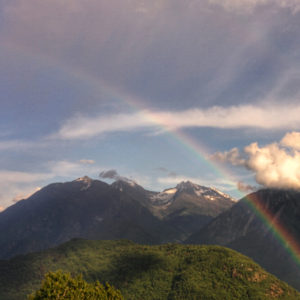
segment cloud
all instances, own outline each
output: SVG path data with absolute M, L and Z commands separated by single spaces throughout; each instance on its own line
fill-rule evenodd
M 257 190 L 258 188 L 254 186 L 250 185 L 240 181 L 238 181 L 237 184 L 237 188 L 239 191 L 248 193 L 249 192 L 253 192 Z
M 37 181 L 50 179 L 53 175 L 54 174 L 44 173 L 34 173 L 26 172 L 14 171 L 4 170 L 0 170 L 0 182 L 11 183 L 17 182 L 20 183 L 28 183 L 35 182 Z
M 16 0 L 4 2 L 2 12 L 1 40 L 12 46 L 13 50 L 31 54 L 35 59 L 65 67 L 71 66 L 71 75 L 88 74 L 92 77 L 99 78 L 98 89 L 104 89 L 101 79 L 112 86 L 121 87 L 143 99 L 151 99 L 151 106 L 155 101 L 157 106 L 172 107 L 172 104 L 191 103 L 211 97 L 215 100 L 211 95 L 221 95 L 218 101 L 223 101 L 226 90 L 235 89 L 228 99 L 237 94 L 237 101 L 242 101 L 240 95 L 247 101 L 246 93 L 257 93 L 255 89 L 262 81 L 260 74 L 269 79 L 276 73 L 280 78 L 281 72 L 274 72 L 273 64 L 282 58 L 282 49 L 278 55 L 276 50 L 285 46 L 286 52 L 292 48 L 296 53 L 299 46 L 295 33 L 292 43 L 278 41 L 279 32 L 274 24 L 280 23 L 282 19 L 274 14 L 273 10 L 265 10 L 259 14 L 253 14 L 246 23 L 240 18 L 215 7 L 221 5 L 229 10 L 247 10 L 265 3 L 274 3 L 278 7 L 289 7 L 294 10 L 300 5 L 298 0 L 205 0 L 201 1 L 163 0 L 142 1 L 136 0 L 125 1 L 121 0 L 113 1 L 97 0 L 83 1 L 79 0 L 63 1 Z M 252 68 L 256 61 L 262 60 L 266 54 L 268 59 L 263 62 L 268 66 L 262 70 L 257 70 L 257 77 Z M 276 35 L 275 43 L 270 28 L 274 28 Z M 235 83 L 241 88 L 242 92 L 236 93 Z M 238 81 L 245 76 L 245 82 Z M 165 99 L 174 99 L 173 103 Z M 211 99 L 202 101 L 208 103 Z
M 224 163 L 224 162 L 228 162 L 235 166 L 240 165 L 244 165 L 245 163 L 245 159 L 241 157 L 241 156 L 240 152 L 238 148 L 234 148 L 230 150 L 223 152 L 217 152 L 209 157 L 212 160 Z
M 84 176 L 82 175 L 85 174 L 97 173 L 100 167 L 100 166 L 97 165 L 93 163 L 86 163 L 88 162 L 82 163 L 81 161 L 77 161 L 75 162 L 66 160 L 63 160 L 59 161 L 51 161 L 46 164 L 50 174 L 54 177 L 56 176 L 63 177 L 71 177 L 71 178 Z
M 209 0 L 209 2 L 213 4 L 217 4 L 222 6 L 226 9 L 230 11 L 234 11 L 238 12 L 247 13 L 251 12 L 257 7 L 264 5 L 274 5 L 281 8 L 289 8 L 293 13 L 297 13 L 300 9 L 300 1 L 298 0 L 242 0 L 244 1 L 236 0 Z
M 116 179 L 120 178 L 120 176 L 116 170 L 112 169 L 108 170 L 106 170 L 101 172 L 99 175 L 100 178 L 107 179 Z
M 289 132 L 291 133 L 287 133 L 283 138 L 280 143 L 285 146 L 289 147 L 293 149 L 300 150 L 300 132 Z
M 37 172 L 25 172 L 5 170 L 0 170 L 0 188 L 1 192 L 0 197 L 0 202 L 2 207 L 7 207 L 15 202 L 25 198 L 34 193 L 39 185 L 44 185 L 54 176 L 49 172 L 43 172 L 45 173 Z
M 0 212 L 4 211 L 5 208 L 1 206 L 0 207 Z
M 19 140 L 4 140 L 0 141 L 0 151 L 13 150 L 18 151 L 22 151 L 34 148 L 47 147 L 49 147 L 49 142 L 48 142 L 41 140 L 37 141 Z
M 144 188 L 145 186 L 145 185 L 149 184 L 149 178 L 146 176 L 145 176 L 138 174 L 133 174 L 133 176 L 129 176 L 129 177 L 122 176 L 114 169 L 108 169 L 110 170 L 105 170 L 100 173 L 99 176 L 100 178 L 107 179 L 120 180 L 128 183 L 132 185 L 138 184 L 143 186 Z
M 87 165 L 95 164 L 95 161 L 94 160 L 86 159 L 81 159 L 79 162 L 82 164 L 89 164 Z
M 28 198 L 28 197 L 39 189 L 39 186 L 43 186 L 49 183 L 49 181 L 65 179 L 70 180 L 84 175 L 85 174 L 96 174 L 101 166 L 89 163 L 75 162 L 64 160 L 60 161 L 51 161 L 46 163 L 42 166 L 44 171 L 42 172 L 28 172 L 22 171 L 0 170 L 0 200 L 1 206 L 6 207 L 22 199 Z
M 58 138 L 65 139 L 73 139 L 88 138 L 96 136 L 102 134 L 111 132 L 122 131 L 127 131 L 134 130 L 138 128 L 149 127 L 153 126 L 153 122 L 147 119 L 144 114 L 140 113 L 133 114 L 119 114 L 107 116 L 101 116 L 93 118 L 78 116 L 71 119 L 66 122 L 59 131 L 58 133 L 53 136 Z
M 299 133 L 297 132 L 293 132 L 291 133 L 287 133 L 283 138 L 281 142 L 269 144 L 261 147 L 257 143 L 253 143 L 245 147 L 242 153 L 234 150 L 235 155 L 234 159 L 226 154 L 231 152 L 231 150 L 223 154 L 213 155 L 214 159 L 220 157 L 222 162 L 226 161 L 234 165 L 242 165 L 249 170 L 254 171 L 256 182 L 266 187 L 275 188 L 300 189 L 300 152 L 294 149 L 298 145 L 296 139 L 295 144 L 290 137 L 298 137 Z M 293 147 L 292 151 L 285 146 Z
M 21 200 L 26 199 L 33 195 L 33 194 L 37 192 L 42 188 L 40 187 L 36 187 L 34 190 L 26 194 L 22 193 L 17 194 L 12 200 L 13 203 L 16 203 Z
M 164 167 L 159 167 L 155 169 L 161 172 L 166 173 L 167 173 L 167 176 L 172 177 L 177 177 L 178 175 L 175 171 L 171 171 Z
M 136 113 L 108 115 L 110 116 L 89 117 L 77 116 L 67 120 L 57 133 L 51 136 L 52 138 L 67 139 L 66 140 L 91 138 L 102 134 L 116 132 L 146 129 L 155 131 L 163 129 L 166 130 L 174 130 L 182 128 L 203 127 L 221 128 L 225 129 L 240 128 L 259 128 L 267 130 L 282 129 L 292 129 L 300 126 L 300 105 L 278 105 L 270 104 L 265 106 L 243 105 L 226 107 L 216 106 L 204 109 L 198 108 L 179 111 L 163 111 L 157 112 L 146 110 Z M 289 116 L 285 119 L 281 116 Z

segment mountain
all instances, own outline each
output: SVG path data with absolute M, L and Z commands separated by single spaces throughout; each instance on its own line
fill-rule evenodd
M 18 202 L 0 213 L 0 258 L 5 259 L 20 254 L 46 249 L 60 244 L 74 238 L 101 239 L 116 239 L 125 238 L 142 244 L 157 244 L 175 241 L 181 241 L 193 232 L 193 228 L 199 228 L 205 223 L 202 219 L 208 220 L 234 203 L 211 189 L 211 195 L 215 195 L 215 200 L 200 200 L 208 196 L 209 189 L 200 197 L 200 191 L 196 185 L 191 189 L 191 183 L 181 183 L 175 188 L 176 192 L 168 199 L 168 203 L 158 203 L 161 193 L 148 191 L 131 180 L 125 179 L 115 181 L 111 185 L 85 176 L 71 182 L 50 184 L 27 199 Z M 197 221 L 197 216 L 202 221 Z
M 177 241 L 182 241 L 194 232 L 208 223 L 216 216 L 230 208 L 235 202 L 231 197 L 215 189 L 202 186 L 193 183 L 189 181 L 178 183 L 178 185 L 174 188 L 168 189 L 160 193 L 155 194 L 150 197 L 150 201 L 152 205 L 151 209 L 155 215 L 162 219 L 169 225 L 177 229 L 177 231 L 181 232 L 180 239 Z
M 170 234 L 162 222 L 157 218 L 143 205 L 139 199 L 144 199 L 146 192 L 140 187 L 133 186 L 126 181 L 116 182 L 111 185 L 84 177 L 71 182 L 50 184 L 27 199 L 23 200 L 8 208 L 0 214 L 0 258 L 7 258 L 15 255 L 39 250 L 54 246 L 76 237 L 81 237 L 93 239 L 113 239 L 126 238 L 143 243 L 160 243 L 162 236 Z
M 273 222 L 280 225 L 289 236 L 292 236 L 296 243 L 300 243 L 300 192 L 294 191 L 265 189 L 251 194 L 238 202 L 229 210 L 221 214 L 212 221 L 197 232 L 193 234 L 187 239 L 186 243 L 199 244 L 213 244 L 226 246 L 236 250 L 252 258 L 269 271 L 298 289 L 300 289 L 300 274 L 299 253 L 291 257 L 286 248 L 286 235 L 278 239 L 278 234 L 273 234 L 268 223 L 264 217 L 260 216 L 250 207 L 249 202 L 258 206 L 271 218 Z
M 38 288 L 45 273 L 60 269 L 65 272 L 70 272 L 74 275 L 79 273 L 83 274 L 84 279 L 90 282 L 97 280 L 101 282 L 107 282 L 120 290 L 126 299 L 240 299 L 300 299 L 300 294 L 292 288 L 264 270 L 250 259 L 241 254 L 229 249 L 217 246 L 197 246 L 173 244 L 154 246 L 137 245 L 129 241 L 94 241 L 77 239 L 68 242 L 58 247 L 43 252 L 20 256 L 7 261 L 0 261 L 0 299 L 11 300 L 25 299 L 25 295 L 30 293 Z

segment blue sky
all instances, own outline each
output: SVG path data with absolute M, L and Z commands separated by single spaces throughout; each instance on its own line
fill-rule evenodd
M 247 192 L 258 186 L 300 188 L 300 117 L 300 35 L 300 1 L 296 0 L 187 0 L 156 0 L 150 1 L 134 0 L 92 1 L 74 0 L 11 0 L 0 3 L 0 208 L 5 208 L 50 182 L 71 180 L 84 175 L 96 178 L 101 171 L 114 169 L 121 175 L 135 180 L 148 189 L 159 190 L 176 185 L 180 180 L 190 180 L 203 185 L 215 186 L 225 192 L 238 197 L 237 187 Z

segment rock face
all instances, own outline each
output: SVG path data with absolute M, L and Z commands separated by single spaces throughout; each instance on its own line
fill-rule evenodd
M 219 193 L 206 188 L 203 196 L 197 196 L 198 186 L 190 187 L 191 183 L 182 183 L 173 189 L 175 193 L 166 191 L 160 193 L 148 191 L 131 180 L 119 180 L 110 185 L 98 180 L 93 180 L 86 176 L 70 182 L 50 184 L 27 199 L 19 202 L 0 213 L 0 258 L 8 258 L 18 254 L 41 250 L 60 244 L 73 238 L 102 239 L 116 239 L 125 238 L 142 244 L 156 244 L 175 241 L 183 241 L 194 229 L 198 229 L 219 213 L 230 207 L 233 203 L 231 199 L 224 197 Z M 210 190 L 216 200 L 206 200 L 206 195 Z
M 197 232 L 191 235 L 186 241 L 186 243 L 201 244 L 211 244 L 224 245 L 234 249 L 252 258 L 269 271 L 299 289 L 300 289 L 300 270 L 299 265 L 291 256 L 287 247 L 288 239 L 287 234 L 298 244 L 300 241 L 300 192 L 293 191 L 275 190 L 267 189 L 253 193 L 241 200 L 230 209 L 217 217 L 212 221 Z M 273 231 L 270 226 L 270 221 L 282 229 Z M 259 207 L 260 214 L 252 206 Z

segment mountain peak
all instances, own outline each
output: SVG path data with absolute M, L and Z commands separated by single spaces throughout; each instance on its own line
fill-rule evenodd
M 83 188 L 82 186 L 81 190 L 86 190 L 92 185 L 93 179 L 91 179 L 91 178 L 87 176 L 82 176 L 84 177 L 80 177 L 73 181 L 75 182 L 79 182 L 83 184 Z
M 207 187 L 199 185 L 187 180 L 188 181 L 183 181 L 178 184 L 177 184 L 176 188 L 178 192 L 185 192 L 195 194 L 198 196 L 204 197 L 210 200 L 214 200 L 220 197 L 226 198 L 232 201 L 235 201 L 235 199 L 213 187 Z
M 177 184 L 176 188 L 177 190 L 190 189 L 199 189 L 200 187 L 199 185 L 195 184 L 188 180 L 187 181 L 183 181 L 178 184 Z
M 93 181 L 90 177 L 86 176 L 82 176 L 84 177 L 80 177 L 73 181 L 80 182 L 89 182 Z
M 111 184 L 111 186 L 122 191 L 124 187 L 128 186 L 132 187 L 136 187 L 139 186 L 136 182 L 132 180 L 125 177 L 119 177 L 116 181 Z

